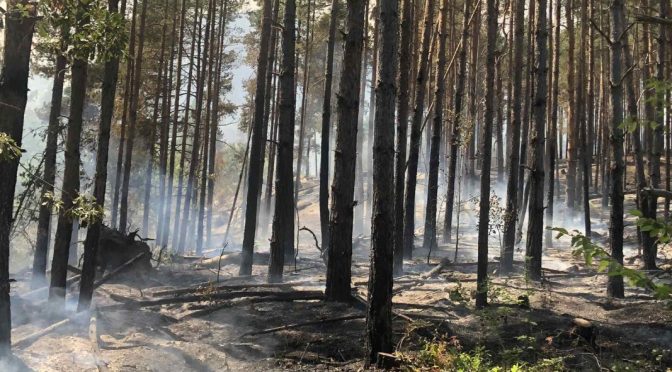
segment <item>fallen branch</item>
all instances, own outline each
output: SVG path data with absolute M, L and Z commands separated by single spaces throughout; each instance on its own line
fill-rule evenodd
M 415 322 L 414 321 L 413 319 L 403 314 L 396 311 L 392 310 L 392 314 L 405 320 L 411 323 Z M 361 295 L 357 294 L 353 294 L 353 299 L 354 299 L 361 304 L 365 305 L 363 306 L 368 306 L 367 302 Z
M 350 315 L 311 321 L 296 323 L 283 326 L 276 327 L 265 329 L 260 331 L 248 332 L 240 336 L 242 337 L 267 334 L 277 332 L 306 326 L 326 324 L 331 323 L 345 321 L 350 320 L 363 319 L 367 316 L 363 314 L 359 314 L 357 315 Z
M 147 252 L 142 252 L 118 267 L 104 275 L 101 279 L 94 283 L 93 288 L 95 289 L 99 287 L 111 279 L 115 276 L 129 267 L 133 264 L 138 260 L 147 254 Z
M 252 297 L 267 297 L 286 296 L 288 300 L 314 300 L 323 298 L 323 292 L 319 291 L 299 291 L 289 292 L 267 291 L 246 291 L 242 292 L 230 292 L 188 296 L 171 298 L 167 298 L 155 300 L 147 300 L 139 301 L 126 299 L 124 307 L 129 308 L 136 308 L 174 304 L 206 301 L 219 300 L 228 300 L 237 298 Z
M 442 271 L 451 264 L 451 261 L 447 258 L 443 258 L 438 265 L 437 265 L 433 268 L 427 272 L 421 275 L 421 279 L 426 279 L 437 276 Z
M 152 293 L 153 296 L 158 297 L 186 294 L 193 294 L 205 292 L 215 292 L 246 289 L 251 288 L 283 288 L 302 285 L 310 285 L 312 282 L 288 282 L 284 283 L 251 283 L 227 285 L 213 285 L 210 283 L 196 287 L 160 291 Z
M 89 339 L 92 345 L 92 349 L 96 365 L 99 371 L 104 372 L 108 370 L 106 365 L 100 358 L 100 340 L 98 336 L 97 327 L 97 311 L 95 306 L 91 314 L 89 328 Z
M 67 318 L 29 335 L 12 343 L 12 348 L 20 348 L 29 346 L 43 336 L 60 328 L 70 323 L 72 319 Z
M 305 226 L 304 226 L 299 229 L 299 231 L 306 231 L 311 234 L 314 240 L 316 248 L 317 248 L 320 253 L 320 256 L 325 263 L 326 265 L 327 258 L 323 249 L 319 244 L 319 242 L 316 235 L 312 230 Z

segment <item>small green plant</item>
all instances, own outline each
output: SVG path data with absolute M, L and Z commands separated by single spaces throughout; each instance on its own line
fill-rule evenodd
M 576 230 L 571 232 L 563 228 L 552 228 L 557 234 L 556 238 L 568 237 L 571 238 L 571 247 L 574 249 L 573 254 L 584 258 L 585 264 L 591 266 L 595 263 L 599 272 L 604 272 L 611 276 L 622 276 L 633 286 L 647 289 L 651 291 L 656 298 L 666 300 L 672 299 L 672 286 L 656 283 L 652 280 L 643 272 L 635 269 L 627 268 L 617 261 L 602 247 L 592 242 L 593 241 Z

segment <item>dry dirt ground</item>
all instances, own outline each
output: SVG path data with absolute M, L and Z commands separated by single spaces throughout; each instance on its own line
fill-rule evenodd
M 259 240 L 252 277 L 237 277 L 239 259 L 234 245 L 228 245 L 218 271 L 219 260 L 191 257 L 171 259 L 149 274 L 130 273 L 98 289 L 95 296 L 95 323 L 90 322 L 88 316 L 80 317 L 28 343 L 14 348 L 25 369 L 39 371 L 194 371 L 357 370 L 363 367 L 364 305 L 328 303 L 315 298 L 313 292 L 324 290 L 325 268 L 310 234 L 301 230 L 298 259 L 286 267 L 285 287 L 254 287 L 265 283 L 268 245 Z M 417 248 L 414 260 L 405 261 L 406 274 L 395 281 L 395 340 L 399 350 L 413 353 L 429 341 L 445 339 L 458 340 L 465 351 L 482 345 L 494 359 L 505 360 L 507 352 L 516 349 L 518 359 L 533 361 L 545 358 L 562 357 L 567 370 L 665 370 L 672 365 L 672 311 L 667 303 L 655 300 L 645 291 L 628 287 L 626 300 L 609 300 L 605 293 L 606 277 L 573 256 L 566 241 L 555 241 L 554 248 L 544 251 L 544 279 L 542 283 L 530 283 L 520 270 L 511 277 L 497 277 L 498 235 L 492 235 L 490 307 L 482 311 L 475 311 L 471 296 L 475 288 L 475 214 L 465 202 L 457 263 L 449 265 L 436 277 L 426 278 L 422 276 L 445 258 L 454 259 L 455 245 L 443 245 L 427 260 L 428 252 Z M 15 305 L 15 316 L 25 318 L 13 330 L 14 342 L 63 319 L 64 315 L 50 310 L 42 301 L 26 301 Z M 353 288 L 365 299 L 368 274 L 368 236 L 355 238 Z M 304 195 L 300 226 L 318 227 L 316 195 Z M 584 340 L 568 334 L 575 316 L 589 320 L 595 328 L 595 340 Z M 606 217 L 595 204 L 594 220 L 597 233 L 606 235 Z M 159 292 L 183 288 L 197 288 L 200 284 L 200 297 L 185 298 L 188 294 L 163 294 Z M 19 298 L 28 278 L 16 276 L 15 300 Z M 298 290 L 311 299 L 287 301 Z M 311 321 L 325 322 L 274 330 L 270 329 Z M 634 228 L 630 220 L 627 235 L 632 238 Z M 669 269 L 669 260 L 663 260 L 661 266 Z M 632 257 L 638 252 L 629 249 L 627 256 Z M 216 257 L 221 252 L 215 251 L 208 254 Z M 528 300 L 529 307 L 518 304 Z

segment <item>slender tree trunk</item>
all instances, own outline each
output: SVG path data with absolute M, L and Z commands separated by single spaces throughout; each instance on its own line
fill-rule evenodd
M 330 146 L 331 124 L 331 109 L 332 87 L 334 63 L 334 52 L 336 41 L 336 30 L 338 22 L 339 8 L 340 3 L 339 0 L 332 0 L 331 5 L 329 32 L 327 48 L 325 79 L 323 98 L 321 130 L 320 157 L 320 183 L 319 198 L 320 214 L 321 236 L 322 247 L 323 251 L 328 251 L 330 238 L 329 225 L 329 166 Z
M 70 106 L 67 135 L 65 147 L 65 167 L 63 175 L 63 181 L 61 198 L 63 205 L 59 212 L 51 270 L 51 279 L 49 293 L 49 299 L 58 307 L 63 307 L 65 303 L 67 268 L 73 228 L 73 220 L 77 217 L 67 214 L 74 206 L 74 200 L 78 197 L 80 185 L 80 148 L 83 119 L 83 113 L 86 97 L 88 61 L 77 57 L 73 62 L 71 70 L 71 88 Z M 77 27 L 80 31 L 89 22 L 88 17 L 77 18 Z M 85 13 L 88 6 L 81 2 L 77 5 Z
M 582 182 L 582 197 L 580 198 L 583 203 L 584 215 L 584 232 L 586 236 L 591 237 L 591 228 L 589 190 L 590 182 L 592 151 L 588 146 L 589 142 L 588 139 L 589 133 L 588 129 L 587 112 L 588 104 L 587 104 L 589 85 L 584 83 L 590 81 L 587 75 L 587 64 L 586 55 L 588 47 L 589 26 L 588 11 L 588 0 L 581 0 L 581 37 L 579 55 L 579 78 L 576 83 L 578 96 L 577 101 L 578 115 L 577 130 L 580 141 L 579 158 L 582 174 L 580 178 Z
M 527 235 L 526 254 L 526 266 L 528 274 L 534 280 L 539 280 L 541 276 L 543 234 L 544 200 L 544 142 L 546 111 L 547 77 L 548 70 L 547 53 L 547 42 L 548 36 L 546 11 L 547 12 L 546 0 L 539 0 L 537 11 L 537 26 L 536 35 L 537 53 L 536 89 L 534 103 L 534 128 L 530 141 L 532 152 L 530 179 L 529 219 Z
M 488 243 L 490 231 L 490 201 L 491 179 L 492 143 L 492 133 L 495 117 L 495 73 L 498 11 L 496 0 L 487 0 L 487 39 L 485 84 L 486 88 L 484 122 L 482 126 L 481 141 L 481 151 L 482 161 L 480 191 L 478 233 L 478 254 L 477 277 L 476 308 L 482 308 L 487 305 L 488 249 Z
M 337 125 L 334 176 L 332 186 L 332 201 L 330 217 L 330 237 L 325 295 L 328 300 L 337 301 L 349 301 L 351 297 L 350 291 L 352 250 L 352 239 L 356 152 L 357 122 L 359 107 L 359 88 L 361 81 L 361 73 L 362 53 L 364 41 L 363 33 L 365 21 L 364 16 L 365 0 L 347 0 L 347 32 L 345 38 L 344 56 L 341 72 L 337 109 L 338 120 Z
M 575 42 L 573 12 L 573 0 L 567 0 L 565 9 L 566 21 L 566 32 L 568 36 L 568 59 L 567 82 L 568 110 L 567 133 L 567 162 L 566 185 L 566 204 L 570 211 L 575 207 L 575 202 L 577 198 L 577 160 L 579 147 L 578 127 L 576 117 L 577 100 L 575 98 L 575 67 L 574 56 Z
M 56 170 L 56 163 L 58 140 L 58 136 L 60 132 L 60 121 L 63 92 L 67 61 L 66 57 L 62 54 L 58 53 L 55 64 L 54 81 L 52 89 L 51 104 L 45 151 L 44 156 L 44 171 L 42 183 L 41 204 L 39 209 L 37 235 L 32 271 L 32 279 L 31 284 L 32 288 L 37 288 L 43 286 L 46 281 L 46 271 L 49 246 L 52 215 L 52 211 L 49 203 L 45 203 L 47 196 L 54 194 L 54 189 Z
M 254 107 L 254 121 L 252 129 L 252 134 L 250 158 L 248 174 L 248 185 L 246 203 L 244 234 L 242 247 L 243 251 L 239 275 L 250 275 L 252 271 L 254 245 L 255 241 L 260 183 L 261 171 L 264 160 L 261 156 L 265 138 L 263 138 L 263 117 L 264 103 L 266 98 L 265 83 L 265 78 L 268 65 L 268 52 L 270 48 L 272 13 L 272 5 L 271 0 L 263 0 L 263 14 L 258 63 L 257 68 L 257 76 Z
M 448 12 L 448 6 L 444 1 L 441 11 L 441 20 L 438 44 L 438 57 L 435 74 L 434 111 L 429 159 L 428 192 L 425 213 L 425 219 L 423 247 L 431 252 L 431 250 L 437 247 L 437 232 L 436 223 L 438 207 L 439 154 L 441 142 L 441 136 L 443 129 L 443 116 L 445 87 L 446 83 L 444 78 L 446 67 L 446 52 Z
M 509 126 L 509 137 L 511 138 L 509 152 L 509 159 L 507 165 L 508 174 L 506 206 L 500 267 L 500 274 L 507 274 L 512 271 L 518 208 L 520 153 L 520 132 L 522 112 L 522 102 L 524 98 L 522 82 L 524 69 L 517 67 L 513 67 L 513 102 L 511 122 Z M 514 6 L 513 66 L 521 66 L 523 62 L 524 46 L 524 22 L 525 0 L 516 0 Z
M 365 159 L 364 148 L 364 124 L 365 102 L 367 82 L 367 68 L 369 57 L 369 49 L 368 45 L 369 35 L 369 25 L 368 23 L 370 12 L 371 3 L 367 0 L 367 4 L 365 9 L 364 42 L 361 70 L 361 76 L 362 76 L 359 93 L 360 97 L 358 116 L 357 145 L 356 149 L 357 153 L 355 184 L 355 203 L 354 212 L 353 231 L 355 235 L 360 235 L 364 233 L 364 215 L 363 210 L 365 207 L 365 196 L 364 185 L 365 181 L 364 166 Z
M 309 77 L 310 73 L 310 66 L 309 62 L 312 46 L 312 39 L 311 28 L 312 24 L 311 15 L 312 0 L 308 0 L 307 7 L 304 51 L 302 91 L 302 99 L 300 117 L 300 126 L 298 136 L 299 140 L 297 156 L 296 179 L 294 183 L 294 198 L 295 202 L 298 202 L 298 195 L 301 185 L 301 171 L 304 154 L 303 155 L 304 147 L 306 119 L 309 89 L 310 81 Z
M 94 197 L 99 206 L 104 207 L 105 201 L 107 178 L 107 171 L 111 124 L 114 113 L 115 99 L 119 68 L 119 57 L 115 57 L 105 63 L 101 96 L 101 111 L 98 135 L 98 146 L 96 158 L 96 174 L 94 184 Z M 93 293 L 93 285 L 95 278 L 96 259 L 99 243 L 102 221 L 98 221 L 91 224 L 88 228 L 84 244 L 84 255 L 82 269 L 82 277 L 80 281 L 80 289 L 78 311 L 89 309 Z M 108 10 L 112 13 L 118 13 L 119 0 L 108 0 Z M 122 0 L 122 9 L 125 9 L 126 0 Z
M 376 0 L 376 5 L 373 10 L 374 14 L 373 20 L 374 24 L 372 42 L 371 83 L 369 93 L 369 107 L 367 123 L 367 153 L 365 157 L 367 161 L 366 184 L 366 189 L 364 197 L 364 203 L 362 206 L 364 222 L 369 221 L 371 217 L 373 196 L 372 193 L 373 153 L 374 133 L 375 131 L 374 124 L 376 108 L 375 109 L 376 86 L 378 78 L 378 73 L 379 55 L 378 51 L 380 42 L 377 35 L 379 35 L 380 21 L 378 15 L 382 0 Z M 397 9 L 400 7 L 397 3 Z
M 424 22 L 422 40 L 422 44 L 420 49 L 417 74 L 416 78 L 414 112 L 412 120 L 409 150 L 409 156 L 407 164 L 406 192 L 404 206 L 404 257 L 411 258 L 414 244 L 415 224 L 415 202 L 420 144 L 422 129 L 422 122 L 424 114 L 425 96 L 425 86 L 428 74 L 428 60 L 433 21 L 434 21 L 434 8 L 431 0 L 425 0 Z
M 286 0 L 282 36 L 282 61 L 280 81 L 279 121 L 278 138 L 278 166 L 275 183 L 276 197 L 271 243 L 271 256 L 269 270 L 269 282 L 282 282 L 285 253 L 294 251 L 294 220 L 295 192 L 293 182 L 293 156 L 295 121 L 296 100 L 295 89 L 295 74 L 296 31 L 295 27 L 296 13 L 296 5 L 294 0 Z M 298 175 L 301 169 L 296 169 Z
M 611 139 L 611 148 L 613 156 L 613 161 L 611 167 L 611 199 L 612 207 L 610 217 L 610 226 L 609 230 L 611 252 L 612 258 L 622 265 L 623 261 L 623 216 L 624 212 L 623 173 L 624 166 L 623 143 L 623 132 L 621 126 L 623 121 L 622 76 L 622 41 L 624 26 L 624 5 L 622 0 L 615 0 L 610 3 L 611 23 L 611 40 L 610 44 L 611 58 L 611 102 L 612 106 Z M 610 297 L 624 298 L 623 276 L 609 275 L 607 290 Z
M 30 57 L 35 21 L 35 8 L 23 1 L 10 0 L 6 2 L 7 10 L 5 14 L 3 57 L 4 64 L 0 73 L 0 132 L 7 134 L 19 147 L 21 146 L 24 120 L 24 114 L 27 100 Z M 10 245 L 10 233 L 12 222 L 14 197 L 17 174 L 20 158 L 16 158 L 0 160 L 0 225 L 0 359 L 11 357 L 11 327 L 10 288 L 9 267 Z M 18 6 L 26 6 L 30 7 L 28 16 L 24 18 Z
M 549 133 L 546 144 L 546 155 L 548 162 L 546 210 L 545 217 L 547 226 L 553 227 L 556 179 L 555 174 L 557 153 L 558 129 L 558 107 L 560 68 L 560 43 L 561 35 L 560 31 L 561 17 L 561 0 L 554 0 L 555 13 L 554 14 L 555 20 L 553 26 L 556 29 L 553 37 L 553 60 L 551 98 L 552 105 L 551 109 Z M 548 249 L 553 246 L 553 241 L 552 230 L 546 229 L 545 245 Z
M 134 82 L 133 82 L 129 108 L 129 114 L 128 137 L 126 143 L 126 147 L 124 161 L 124 176 L 121 191 L 121 198 L 119 210 L 119 230 L 123 233 L 127 232 L 128 224 L 128 198 L 130 182 L 134 141 L 135 133 L 138 119 L 140 87 L 143 81 L 142 72 L 143 56 L 145 40 L 146 16 L 148 4 L 148 0 L 143 0 L 142 8 L 140 16 L 140 22 L 138 34 L 138 48 L 134 58 Z
M 410 88 L 412 77 L 412 41 L 413 35 L 412 30 L 413 18 L 412 20 L 413 0 L 403 0 L 399 53 L 399 75 L 397 105 L 397 123 L 395 177 L 395 210 L 394 249 L 394 272 L 397 276 L 403 273 L 404 240 L 404 209 L 405 173 L 407 156 L 407 139 L 410 104 Z
M 366 329 L 366 366 L 376 363 L 380 352 L 390 353 L 394 350 L 392 321 L 393 253 L 394 233 L 394 186 L 389 182 L 394 176 L 394 163 L 395 159 L 394 142 L 395 102 L 396 97 L 398 33 L 399 29 L 398 8 L 398 0 L 382 0 L 378 6 L 381 29 L 373 35 L 381 42 L 377 58 L 379 62 L 377 85 L 375 99 L 375 121 L 373 151 L 373 194 L 371 270 L 369 276 L 368 299 Z M 442 35 L 445 41 L 448 0 L 444 0 L 442 14 Z

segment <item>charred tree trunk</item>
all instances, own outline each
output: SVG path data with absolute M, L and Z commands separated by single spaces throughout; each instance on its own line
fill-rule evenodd
M 412 26 L 413 22 L 412 17 L 413 0 L 403 0 L 403 4 L 399 50 L 399 75 L 397 105 L 396 161 L 395 166 L 395 200 L 394 258 L 394 274 L 403 274 L 404 243 L 404 207 L 405 175 L 407 152 L 407 139 L 410 104 L 410 90 L 412 62 Z
M 285 254 L 294 251 L 294 211 L 293 158 L 295 119 L 296 102 L 295 87 L 295 71 L 296 31 L 295 27 L 296 13 L 296 5 L 294 0 L 286 0 L 282 36 L 282 61 L 280 81 L 280 91 L 279 112 L 277 173 L 275 182 L 276 198 L 273 222 L 271 244 L 271 256 L 269 270 L 269 282 L 282 282 Z
M 623 146 L 623 132 L 621 127 L 623 119 L 622 61 L 622 42 L 624 26 L 624 5 L 622 0 L 613 0 L 610 5 L 611 21 L 611 40 L 610 44 L 611 58 L 611 101 L 612 107 L 611 136 L 611 147 L 613 159 L 611 166 L 612 170 L 611 185 L 611 199 L 612 207 L 610 217 L 610 224 L 609 233 L 612 258 L 622 265 L 623 261 L 623 221 L 624 207 L 623 178 L 624 161 Z M 623 276 L 609 276 L 607 290 L 610 297 L 624 298 L 624 291 Z
M 252 129 L 252 134 L 248 175 L 248 184 L 246 200 L 245 222 L 243 242 L 243 252 L 239 275 L 251 275 L 255 240 L 260 183 L 261 171 L 264 160 L 261 156 L 265 138 L 263 138 L 263 123 L 264 105 L 266 97 L 265 84 L 265 78 L 268 66 L 268 52 L 270 48 L 272 13 L 272 5 L 271 0 L 264 0 L 258 64 L 254 106 L 254 121 Z
M 511 122 L 509 128 L 510 145 L 509 152 L 509 159 L 507 165 L 508 173 L 506 206 L 504 230 L 500 266 L 500 273 L 505 274 L 512 272 L 518 209 L 520 154 L 520 134 L 522 115 L 522 103 L 524 96 L 522 82 L 524 69 L 520 68 L 523 62 L 524 48 L 524 22 L 525 0 L 515 0 L 514 11 L 513 80 L 513 102 Z
M 4 15 L 5 20 L 3 58 L 4 63 L 0 75 L 0 132 L 7 134 L 17 145 L 21 146 L 24 121 L 24 114 L 27 100 L 30 57 L 35 21 L 35 9 L 24 1 L 11 0 L 7 2 L 7 11 Z M 9 259 L 10 253 L 10 232 L 12 223 L 14 196 L 18 168 L 20 159 L 18 157 L 0 160 L 0 225 L 0 359 L 11 357 L 11 321 L 10 298 Z M 29 6 L 30 10 L 28 16 L 24 17 L 19 6 Z
M 389 182 L 394 176 L 394 140 L 395 104 L 397 72 L 397 46 L 399 26 L 398 13 L 398 0 L 382 0 L 378 7 L 380 18 L 380 32 L 373 35 L 381 42 L 377 58 L 379 62 L 377 85 L 375 99 L 375 121 L 373 151 L 373 194 L 371 270 L 369 276 L 366 334 L 366 366 L 381 361 L 378 356 L 379 352 L 389 353 L 393 352 L 392 306 L 394 222 L 394 186 Z M 445 28 L 448 0 L 443 0 L 442 22 L 442 36 L 446 34 Z
M 540 0 L 537 9 L 537 28 L 536 32 L 537 56 L 536 87 L 534 103 L 534 128 L 530 142 L 532 153 L 530 176 L 529 218 L 526 247 L 526 266 L 528 274 L 533 280 L 539 280 L 541 276 L 543 234 L 544 200 L 544 142 L 546 118 L 547 75 L 548 71 L 547 52 L 548 54 L 547 41 L 548 37 L 546 0 Z
M 56 170 L 56 163 L 58 140 L 58 136 L 60 132 L 60 119 L 67 60 L 63 54 L 59 53 L 56 57 L 54 81 L 52 89 L 51 104 L 44 157 L 44 169 L 42 190 L 41 197 L 42 203 L 40 206 L 38 220 L 38 230 L 35 249 L 32 272 L 32 280 L 31 287 L 36 288 L 43 286 L 46 280 L 46 272 L 52 217 L 52 211 L 49 203 L 44 203 L 48 195 L 53 195 L 54 189 Z
M 119 57 L 115 57 L 105 63 L 101 96 L 101 111 L 98 135 L 98 145 L 96 159 L 96 173 L 94 185 L 94 197 L 99 206 L 104 207 L 105 201 L 107 178 L 107 168 L 112 118 L 114 114 L 115 98 L 119 68 Z M 82 277 L 80 281 L 80 289 L 78 311 L 82 311 L 88 309 L 92 299 L 95 276 L 96 259 L 100 237 L 102 221 L 96 221 L 89 226 L 84 244 L 84 256 L 82 268 Z M 112 13 L 119 13 L 119 0 L 108 0 L 108 10 Z M 125 0 L 123 2 L 122 8 L 125 8 Z
M 484 121 L 481 134 L 481 145 L 482 166 L 481 171 L 478 232 L 478 254 L 477 277 L 476 308 L 482 308 L 487 305 L 488 249 L 490 214 L 491 169 L 492 153 L 492 133 L 495 117 L 495 74 L 498 9 L 496 0 L 487 0 L 487 37 L 485 91 L 485 106 Z
M 421 48 L 419 54 L 418 69 L 416 78 L 414 110 L 411 127 L 411 132 L 409 150 L 409 156 L 407 164 L 406 185 L 406 192 L 404 206 L 404 257 L 411 258 L 414 244 L 415 224 L 415 202 L 420 145 L 422 130 L 422 124 L 424 113 L 425 97 L 426 91 L 425 87 L 428 75 L 429 51 L 431 47 L 430 43 L 434 18 L 434 7 L 431 0 L 425 0 L 424 22 Z
M 348 0 L 347 31 L 345 39 L 344 57 L 342 65 L 337 107 L 338 122 L 337 127 L 334 174 L 332 186 L 332 201 L 330 217 L 330 240 L 328 256 L 327 275 L 325 295 L 328 300 L 337 301 L 348 301 L 351 297 L 350 291 L 352 250 L 352 239 L 355 175 L 357 124 L 359 106 L 359 88 L 361 80 L 361 74 L 362 52 L 364 41 L 363 33 L 365 21 L 364 16 L 365 0 Z

